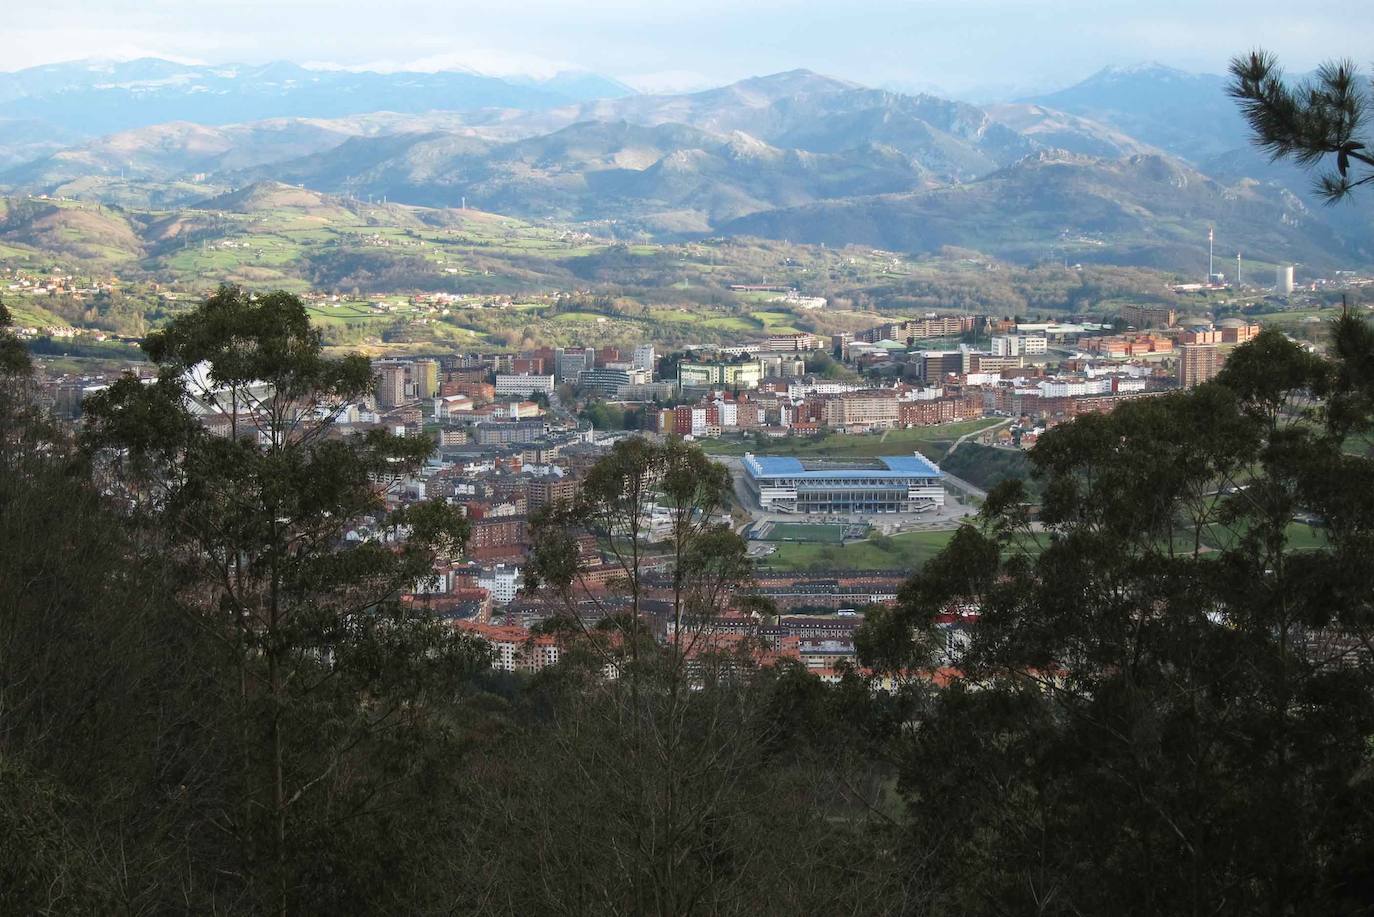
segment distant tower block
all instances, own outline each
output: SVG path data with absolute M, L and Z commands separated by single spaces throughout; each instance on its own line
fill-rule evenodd
M 1292 294 L 1294 287 L 1294 269 L 1292 265 L 1281 265 L 1276 268 L 1276 273 L 1275 292 L 1283 295 Z

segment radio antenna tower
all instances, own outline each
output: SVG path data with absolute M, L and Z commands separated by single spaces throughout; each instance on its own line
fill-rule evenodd
M 1238 251 L 1236 257 L 1237 268 L 1236 273 L 1236 287 L 1238 291 L 1241 285 L 1242 271 L 1242 256 L 1240 251 Z
M 1213 253 L 1214 232 L 1213 227 L 1209 226 L 1208 234 L 1209 250 L 1209 262 L 1207 282 L 1210 286 L 1214 274 Z

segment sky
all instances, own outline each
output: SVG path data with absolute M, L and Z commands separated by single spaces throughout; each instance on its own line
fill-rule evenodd
M 1066 86 L 1107 65 L 1153 61 L 1198 72 L 1222 72 L 1230 56 L 1260 46 L 1278 53 L 1290 70 L 1304 70 L 1331 56 L 1349 56 L 1368 66 L 1374 59 L 1374 19 L 1346 0 L 1244 0 L 842 0 L 282 0 L 49 0 L 11 4 L 0 27 L 5 53 L 0 69 L 12 70 L 61 60 L 150 56 L 206 63 L 259 63 L 275 60 L 370 69 L 473 69 L 494 75 L 545 75 L 557 69 L 590 69 L 646 90 L 689 89 L 801 67 L 871 85 L 939 91 L 980 101 Z

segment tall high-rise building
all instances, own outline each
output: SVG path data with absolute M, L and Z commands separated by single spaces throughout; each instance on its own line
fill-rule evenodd
M 376 392 L 376 398 L 379 408 L 392 408 L 403 404 L 406 400 L 406 365 L 402 363 L 382 363 L 377 365 L 378 377 Z
M 575 382 L 579 374 L 584 370 L 594 368 L 595 364 L 595 350 L 591 348 L 567 348 L 556 350 L 555 355 L 555 375 L 559 382 Z
M 1292 265 L 1281 265 L 1276 268 L 1276 275 L 1275 292 L 1282 295 L 1287 295 L 1292 293 L 1294 288 L 1294 269 Z
M 648 370 L 651 374 L 656 368 L 656 350 L 654 344 L 640 344 L 633 349 L 632 364 L 635 369 Z
M 439 384 L 438 378 L 439 372 L 439 361 L 429 359 L 414 360 L 410 365 L 411 380 L 418 398 L 431 398 L 438 392 Z
M 1212 379 L 1217 375 L 1224 361 L 1215 344 L 1183 344 L 1180 349 L 1178 364 L 1178 380 L 1181 388 L 1190 388 Z

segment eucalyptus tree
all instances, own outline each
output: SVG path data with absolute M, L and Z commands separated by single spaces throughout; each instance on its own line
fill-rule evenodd
M 980 617 L 961 665 L 965 675 L 918 715 L 903 752 L 901 787 L 911 814 L 904 852 L 923 906 L 938 914 L 1363 913 L 1369 897 L 1374 725 L 1374 589 L 1371 585 L 1374 460 L 1348 450 L 1350 431 L 1368 429 L 1374 336 L 1363 322 L 1348 315 L 1335 323 L 1335 360 L 1317 358 L 1272 330 L 1236 350 L 1214 385 L 1123 405 L 1110 415 L 1081 418 L 1047 432 L 1029 455 L 1045 497 L 1032 515 L 1020 481 L 991 492 L 981 520 L 909 583 L 894 616 L 920 633 L 950 604 L 976 605 Z M 909 656 L 914 638 L 887 622 L 859 642 L 875 661 Z
M 761 668 L 755 638 L 725 641 L 716 634 L 722 613 L 751 608 L 753 571 L 742 539 L 728 526 L 729 473 L 687 442 L 623 439 L 581 479 L 575 500 L 555 506 L 538 521 L 526 588 L 556 612 L 548 627 L 572 638 L 569 661 L 541 675 L 535 687 L 547 719 L 530 722 L 519 732 L 521 746 L 537 750 L 518 771 L 490 781 L 491 796 L 482 821 L 514 836 L 511 862 L 535 868 L 501 912 L 627 913 L 668 915 L 868 911 L 859 879 L 867 868 L 845 869 L 846 855 L 864 848 L 863 819 L 826 821 L 834 810 L 836 769 L 782 764 L 789 724 L 806 717 L 784 701 L 804 692 L 809 676 Z M 593 538 L 616 572 L 604 591 L 589 582 L 582 543 Z
M 355 895 L 352 908 L 402 882 L 405 872 L 388 875 L 376 850 L 366 859 L 347 845 L 381 840 L 367 833 L 383 824 L 442 741 L 429 702 L 443 697 L 483 656 L 422 608 L 398 601 L 399 595 L 432 575 L 435 560 L 460 553 L 468 530 L 460 514 L 438 501 L 387 509 L 388 484 L 417 468 L 432 451 L 433 441 L 377 431 L 355 434 L 339 429 L 340 412 L 370 391 L 374 377 L 362 356 L 328 357 L 300 299 L 282 292 L 259 295 L 223 286 L 198 307 L 148 337 L 143 347 L 160 371 L 151 383 L 128 376 L 87 402 L 86 446 L 106 470 L 105 487 L 125 497 L 137 519 L 164 535 L 181 573 L 180 602 L 220 647 L 219 687 L 233 699 L 234 771 L 217 823 L 239 854 L 223 867 L 250 905 L 284 913 L 294 906 L 326 907 L 332 895 Z M 385 535 L 349 545 L 344 535 L 364 520 Z

